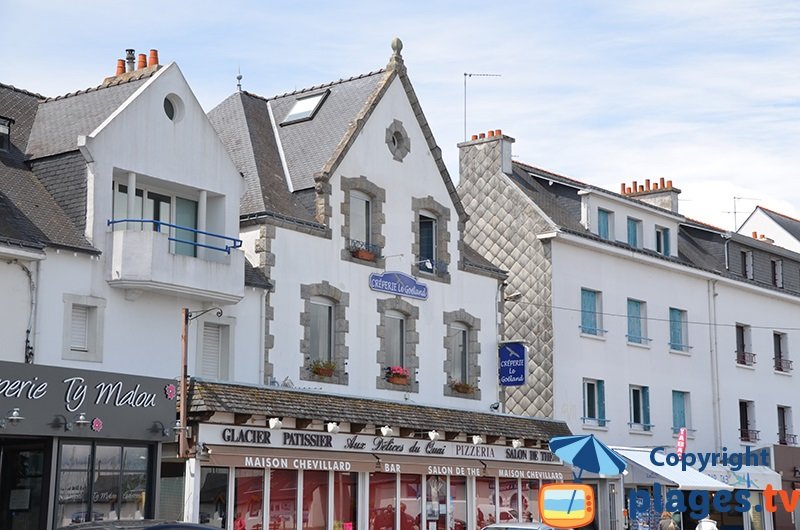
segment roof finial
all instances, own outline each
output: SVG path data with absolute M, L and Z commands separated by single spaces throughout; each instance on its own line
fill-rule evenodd
M 242 90 L 241 79 L 242 81 L 243 75 L 242 77 L 240 66 L 238 69 L 238 75 L 236 76 L 237 82 L 237 88 L 240 93 Z
M 394 68 L 399 65 L 403 65 L 403 59 L 401 53 L 403 46 L 402 41 L 397 36 L 392 40 L 391 45 L 393 52 L 389 62 L 388 68 Z

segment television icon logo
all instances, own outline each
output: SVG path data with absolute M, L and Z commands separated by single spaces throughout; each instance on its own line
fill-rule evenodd
M 545 484 L 540 491 L 539 498 L 539 510 L 541 521 L 555 528 L 568 529 L 582 527 L 594 521 L 596 504 L 593 490 L 589 485 L 568 483 Z

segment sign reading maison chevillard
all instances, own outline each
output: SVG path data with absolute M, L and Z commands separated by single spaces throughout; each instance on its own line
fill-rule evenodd
M 385 271 L 381 273 L 371 273 L 369 279 L 369 285 L 372 290 L 416 299 L 425 300 L 428 298 L 428 289 L 427 285 L 419 282 L 413 277 L 401 272 L 391 271 Z
M 270 430 L 261 428 L 232 426 L 212 424 L 200 424 L 199 437 L 204 443 L 289 449 L 293 448 L 364 453 L 406 455 L 421 455 L 434 457 L 475 459 L 495 461 L 561 465 L 562 463 L 554 454 L 547 450 L 524 448 L 513 449 L 507 447 L 443 441 L 433 441 L 369 435 L 314 433 L 283 430 Z

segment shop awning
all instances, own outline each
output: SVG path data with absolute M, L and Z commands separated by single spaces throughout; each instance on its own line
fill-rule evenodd
M 651 449 L 611 448 L 631 463 L 644 470 L 652 482 L 659 482 L 676 486 L 681 490 L 704 490 L 711 491 L 730 490 L 734 488 L 692 468 L 684 470 L 681 466 L 657 465 L 651 461 Z M 664 464 L 665 454 L 656 452 L 655 459 L 660 464 Z M 636 469 L 630 471 L 635 474 Z M 629 482 L 627 476 L 624 481 Z M 634 483 L 639 482 L 638 478 Z
M 769 484 L 775 489 L 782 489 L 782 479 L 780 475 L 769 467 L 757 465 L 759 466 L 742 466 L 740 470 L 734 471 L 729 467 L 723 466 L 707 466 L 703 471 L 704 474 L 729 486 L 734 489 L 751 490 L 764 490 Z

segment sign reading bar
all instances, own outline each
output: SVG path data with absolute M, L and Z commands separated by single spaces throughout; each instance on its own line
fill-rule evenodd
M 308 449 L 326 451 L 337 451 L 367 454 L 380 454 L 443 457 L 448 458 L 474 459 L 509 462 L 562 465 L 560 459 L 548 450 L 528 448 L 512 448 L 508 447 L 444 441 L 430 441 L 426 439 L 410 439 L 395 437 L 384 437 L 375 435 L 339 434 L 283 430 L 272 431 L 265 428 L 230 426 L 215 424 L 200 424 L 199 437 L 204 443 L 282 449 Z
M 524 384 L 526 379 L 527 348 L 523 342 L 508 342 L 500 345 L 499 352 L 499 381 L 502 386 L 520 386 Z
M 371 273 L 369 279 L 369 285 L 372 290 L 385 293 L 423 300 L 428 299 L 428 289 L 427 285 L 419 282 L 411 276 L 401 272 L 391 271 L 385 271 L 381 273 Z

